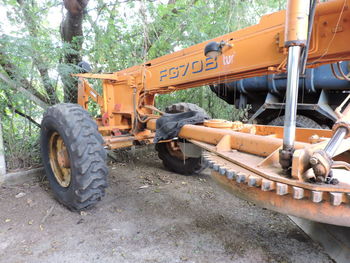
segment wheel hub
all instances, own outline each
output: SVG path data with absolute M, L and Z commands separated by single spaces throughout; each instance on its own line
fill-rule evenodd
M 66 149 L 65 147 L 64 149 L 61 149 L 63 150 L 57 152 L 57 160 L 60 166 L 64 168 L 70 168 L 70 163 L 67 150 Z
M 61 136 L 55 131 L 50 137 L 49 144 L 50 164 L 56 180 L 60 186 L 64 187 L 68 187 L 71 181 L 71 177 L 70 162 L 68 152 L 63 140 Z

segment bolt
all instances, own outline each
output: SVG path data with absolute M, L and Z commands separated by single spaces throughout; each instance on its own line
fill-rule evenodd
M 316 165 L 320 162 L 319 161 L 316 157 L 314 157 L 310 158 L 310 161 L 309 161 L 311 165 Z
M 320 183 L 324 183 L 325 182 L 325 178 L 322 176 L 317 176 L 316 178 L 316 182 Z

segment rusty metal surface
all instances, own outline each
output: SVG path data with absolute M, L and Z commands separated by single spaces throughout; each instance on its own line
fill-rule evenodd
M 350 227 L 350 173 L 343 169 L 335 171 L 339 184 L 335 185 L 327 184 L 319 184 L 309 183 L 298 178 L 294 178 L 282 173 L 276 154 L 278 149 L 266 158 L 239 151 L 233 148 L 227 147 L 220 145 L 228 137 L 224 137 L 217 145 L 194 140 L 189 141 L 209 151 L 202 156 L 213 171 L 212 176 L 216 181 L 236 195 L 242 198 L 255 203 L 260 206 L 282 213 L 299 217 L 314 221 Z M 309 144 L 316 149 L 323 146 L 326 141 L 316 144 Z M 343 151 L 348 148 L 347 143 L 343 143 Z M 231 146 L 229 140 L 227 145 Z
M 341 198 L 346 202 L 349 200 L 344 196 L 350 193 L 350 173 L 342 170 L 340 170 L 344 176 L 338 176 L 340 180 L 340 183 L 336 185 L 326 184 L 317 184 L 300 181 L 290 178 L 281 172 L 280 167 L 265 167 L 261 169 L 257 165 L 261 159 L 257 156 L 242 153 L 237 151 L 233 151 L 227 154 L 215 152 L 215 150 L 212 146 L 192 141 L 197 145 L 208 151 L 212 151 L 209 157 L 204 154 L 204 158 L 210 163 L 211 161 L 219 167 L 226 167 L 225 171 L 229 170 L 232 165 L 238 171 L 247 172 L 248 174 L 252 174 L 260 180 L 267 180 L 274 183 L 279 183 L 288 185 L 288 192 L 291 193 L 297 188 L 302 188 L 309 191 L 324 193 L 324 198 L 328 198 L 328 193 L 341 193 L 345 195 Z M 305 192 L 305 195 L 312 195 L 308 192 Z
M 269 179 L 296 186 L 303 184 L 306 188 L 317 190 L 319 185 L 305 182 L 310 180 L 310 172 L 311 166 L 309 162 L 312 153 L 324 148 L 328 140 L 325 136 L 332 136 L 332 131 L 313 129 L 297 129 L 297 138 L 305 141 L 296 142 L 295 147 L 298 150 L 294 152 L 291 179 L 282 173 L 278 160 L 278 152 L 282 144 L 282 140 L 278 136 L 283 133 L 283 128 L 279 127 L 256 125 L 256 134 L 244 133 L 225 128 L 225 129 L 212 128 L 196 125 L 185 125 L 179 133 L 179 137 L 186 139 L 209 151 L 213 152 L 230 162 L 237 164 L 255 173 L 262 175 Z M 350 139 L 345 139 L 337 152 L 338 158 L 349 163 L 349 157 L 345 152 L 350 149 Z M 333 191 L 340 189 L 345 192 L 349 192 L 348 185 L 344 187 L 342 182 L 336 186 L 330 185 L 326 186 Z M 312 144 L 308 143 L 311 138 L 316 136 L 320 138 L 320 142 Z M 147 124 L 149 128 L 153 128 L 153 120 Z M 242 130 L 245 129 L 243 124 Z
M 293 156 L 293 169 L 291 174 L 284 174 L 278 161 L 278 153 L 282 143 L 281 137 L 283 133 L 283 127 L 256 125 L 248 130 L 242 125 L 239 130 L 211 128 L 195 125 L 185 125 L 180 132 L 179 137 L 184 138 L 207 151 L 203 156 L 210 168 L 214 170 L 213 177 L 223 185 L 237 195 L 264 207 L 283 213 L 331 224 L 350 226 L 350 173 L 341 168 L 337 176 L 338 184 L 313 183 L 309 182 L 308 175 L 313 172 L 309 162 L 312 153 L 320 149 L 324 148 L 332 134 L 332 130 L 304 129 L 297 128 L 297 137 L 300 141 L 296 143 L 297 149 Z M 337 157 L 349 163 L 349 156 L 347 152 L 350 148 L 350 139 L 345 139 L 337 152 Z M 151 120 L 147 127 L 152 129 L 155 122 Z M 317 136 L 317 141 L 313 140 Z M 253 130 L 255 134 L 250 133 Z
M 293 193 L 287 193 L 274 185 L 272 181 L 266 181 L 260 188 L 254 184 L 248 184 L 250 178 L 246 177 L 244 178 L 237 176 L 235 178 L 229 179 L 226 175 L 222 175 L 217 171 L 213 170 L 211 174 L 212 178 L 220 184 L 224 189 L 241 198 L 254 203 L 259 206 L 284 214 L 297 216 L 303 218 L 318 222 L 350 227 L 350 206 L 347 204 L 339 205 L 335 205 L 330 202 L 317 199 L 310 200 L 309 197 L 301 197 L 300 190 L 299 188 Z

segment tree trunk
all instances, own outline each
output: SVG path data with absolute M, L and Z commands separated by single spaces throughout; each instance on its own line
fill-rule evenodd
M 82 48 L 83 38 L 83 32 L 82 27 L 83 17 L 84 11 L 88 3 L 88 0 L 63 0 L 67 12 L 65 17 L 61 23 L 61 29 L 60 27 L 62 41 L 71 47 L 66 50 L 70 50 L 65 53 L 63 61 L 65 65 L 61 65 L 60 73 L 64 87 L 64 98 L 66 102 L 70 102 L 77 103 L 77 81 L 70 75 L 73 73 L 77 73 L 78 71 L 76 65 L 82 60 L 80 52 Z

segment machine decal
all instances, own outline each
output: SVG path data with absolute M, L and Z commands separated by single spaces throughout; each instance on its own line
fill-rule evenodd
M 222 56 L 223 60 L 223 65 L 226 65 L 224 66 L 232 64 L 234 56 L 235 55 L 230 55 L 226 56 L 224 55 Z
M 160 73 L 160 81 L 175 79 L 185 77 L 190 74 L 196 74 L 207 71 L 213 70 L 218 68 L 218 64 L 217 59 L 209 58 L 209 57 L 202 60 L 194 60 L 196 61 L 186 63 L 176 67 L 172 67 L 168 69 L 161 70 Z M 226 59 L 228 64 L 231 64 L 233 60 L 233 55 L 231 56 L 227 56 L 231 58 Z

